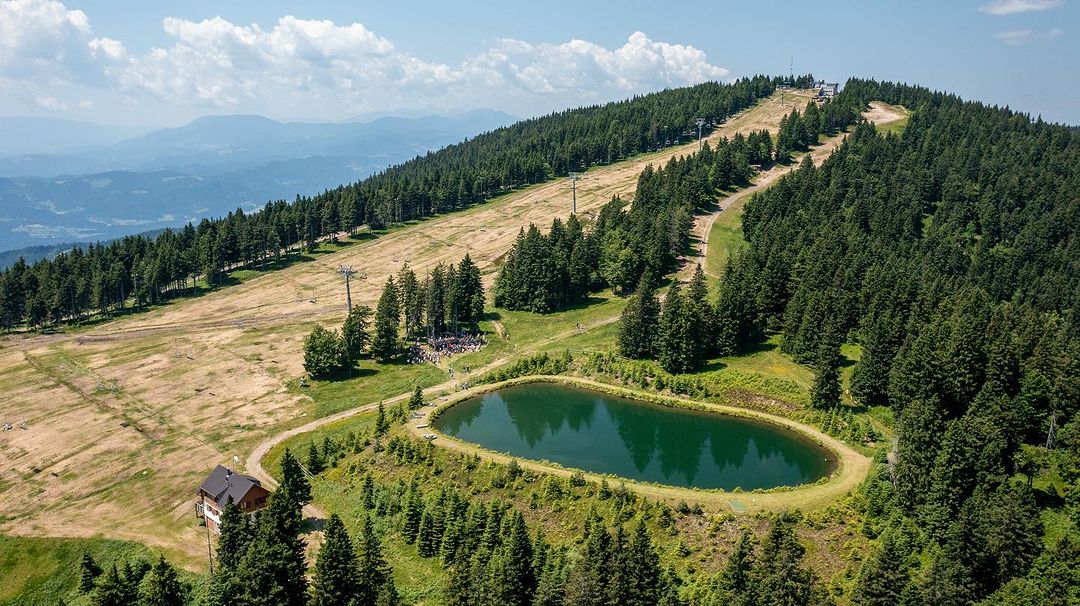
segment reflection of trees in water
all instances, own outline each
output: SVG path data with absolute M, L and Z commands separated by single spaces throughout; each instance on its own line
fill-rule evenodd
M 739 471 L 754 472 L 765 462 L 776 471 L 777 467 L 798 472 L 800 482 L 810 477 L 819 464 L 812 449 L 806 451 L 804 446 L 761 426 L 746 422 L 704 418 L 698 415 L 656 410 L 647 406 L 626 401 L 605 400 L 605 408 L 637 470 L 643 474 L 654 459 L 658 459 L 661 475 L 668 481 L 675 482 L 677 477 L 688 485 L 693 485 L 699 476 L 706 443 L 718 477 L 739 476 Z M 768 478 L 757 477 L 758 482 L 745 482 L 768 484 Z M 788 482 L 790 477 L 772 479 L 776 482 Z
M 654 457 L 657 445 L 657 427 L 652 423 L 647 421 L 639 412 L 635 415 L 633 406 L 613 402 L 609 400 L 603 400 L 605 409 L 625 447 L 629 453 L 635 467 L 639 473 L 643 473 Z
M 478 399 L 471 399 L 454 405 L 441 413 L 435 422 L 435 426 L 440 430 L 450 435 L 455 435 L 460 432 L 461 428 L 471 426 L 476 419 L 480 417 L 483 405 L 499 405 L 502 401 L 497 393 L 489 393 Z
M 523 389 L 530 386 L 522 386 L 506 394 L 505 404 L 507 412 L 520 438 L 533 448 L 548 434 L 554 435 L 566 426 L 576 433 L 591 427 L 597 402 L 583 393 L 571 392 L 563 393 L 556 390 L 531 388 Z
M 730 488 L 739 485 L 746 489 L 798 483 L 819 478 L 828 470 L 824 452 L 782 429 L 744 420 L 663 409 L 630 400 L 607 396 L 590 391 L 547 385 L 531 385 L 508 388 L 458 405 L 440 417 L 440 428 L 453 435 L 475 424 L 509 437 L 513 431 L 533 451 L 551 436 L 586 441 L 583 445 L 590 456 L 618 461 L 623 454 L 618 450 L 620 440 L 639 478 L 693 486 L 698 482 Z M 602 406 L 608 418 L 596 424 L 596 410 Z M 647 477 L 655 460 L 660 477 Z M 606 432 L 606 422 L 610 423 L 614 432 Z

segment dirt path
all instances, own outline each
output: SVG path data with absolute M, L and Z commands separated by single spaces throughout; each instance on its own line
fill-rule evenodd
M 292 437 L 308 433 L 330 424 L 376 409 L 379 403 L 374 403 L 350 409 L 311 421 L 305 424 L 279 433 L 258 444 L 247 457 L 245 467 L 247 473 L 257 478 L 266 485 L 274 489 L 278 483 L 263 466 L 262 461 L 270 450 Z M 612 316 L 559 333 L 491 361 L 483 366 L 465 373 L 460 373 L 451 379 L 423 390 L 424 395 L 433 397 L 455 392 L 461 383 L 466 383 L 520 356 L 534 353 L 553 343 L 571 337 L 580 332 L 602 327 L 618 320 L 618 316 Z M 384 405 L 397 403 L 411 398 L 412 392 L 406 392 L 381 401 Z M 327 515 L 312 505 L 307 513 L 322 517 Z
M 765 421 L 803 435 L 826 448 L 836 456 L 837 468 L 827 481 L 785 490 L 758 492 L 738 492 L 682 488 L 625 480 L 625 484 L 640 494 L 672 502 L 683 500 L 742 513 L 750 513 L 763 510 L 780 511 L 795 508 L 810 510 L 825 507 L 857 488 L 869 471 L 871 460 L 844 443 L 814 428 L 789 419 L 748 409 L 675 397 L 662 397 L 661 399 L 722 414 Z M 440 446 L 467 454 L 474 454 L 505 464 L 515 459 L 521 466 L 540 472 L 569 477 L 575 470 L 501 454 L 445 435 L 431 426 L 432 415 L 441 408 L 505 385 L 540 380 L 565 383 L 641 400 L 653 400 L 659 396 L 579 377 L 550 376 L 546 377 L 528 377 L 496 384 L 478 386 L 457 394 L 439 407 L 423 409 L 421 418 L 410 419 L 406 428 L 415 436 L 435 435 Z M 581 471 L 587 479 L 598 483 L 604 479 L 602 475 Z
M 385 279 L 407 262 L 420 276 L 439 263 L 456 263 L 468 251 L 490 285 L 500 259 L 523 226 L 533 223 L 544 228 L 569 213 L 569 182 L 558 180 L 515 191 L 469 209 L 398 228 L 302 263 L 251 278 L 240 284 L 70 333 L 0 337 L 0 422 L 28 420 L 28 429 L 0 434 L 0 532 L 35 536 L 108 537 L 134 540 L 164 548 L 180 561 L 196 562 L 205 555 L 205 542 L 192 522 L 192 492 L 213 464 L 246 459 L 259 442 L 283 429 L 310 424 L 311 400 L 288 389 L 288 382 L 302 375 L 302 341 L 315 322 L 336 326 L 344 317 L 344 287 L 335 269 L 345 263 L 366 271 L 367 279 L 352 282 L 353 302 L 374 305 Z M 577 185 L 578 212 L 586 217 L 616 195 L 632 199 L 640 170 L 695 151 L 697 143 L 688 143 L 586 171 Z M 793 104 L 790 92 L 786 106 L 777 94 L 734 116 L 709 135 L 711 139 L 762 129 L 774 130 Z
M 707 265 L 709 238 L 716 221 L 722 213 L 736 203 L 769 186 L 780 177 L 789 173 L 797 168 L 805 154 L 801 154 L 790 165 L 777 165 L 758 175 L 750 186 L 739 190 L 720 200 L 712 212 L 696 216 L 690 238 L 697 243 L 694 252 L 688 256 L 686 265 L 680 273 L 681 278 L 688 278 L 692 272 L 694 263 L 701 263 L 705 272 L 712 277 L 719 279 L 721 277 L 711 273 Z M 870 103 L 870 108 L 863 113 L 863 117 L 874 124 L 883 125 L 903 119 L 907 115 L 904 109 L 874 101 Z M 808 152 L 814 164 L 819 166 L 849 135 L 845 132 L 827 139 Z

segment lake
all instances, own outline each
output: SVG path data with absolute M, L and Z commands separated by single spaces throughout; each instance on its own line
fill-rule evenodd
M 667 485 L 708 489 L 761 489 L 810 483 L 829 475 L 836 468 L 832 453 L 795 432 L 762 421 L 651 404 L 595 391 L 551 383 L 530 383 L 504 388 L 459 403 L 442 412 L 433 422 L 434 427 L 452 437 L 520 458 L 551 461 L 567 467 Z

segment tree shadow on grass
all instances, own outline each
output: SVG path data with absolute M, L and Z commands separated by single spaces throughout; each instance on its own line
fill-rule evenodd
M 591 295 L 585 296 L 585 298 L 570 305 L 565 306 L 558 310 L 559 312 L 578 311 L 584 310 L 595 305 L 606 303 L 608 299 L 603 298 Z
M 310 534 L 322 532 L 326 524 L 326 520 L 318 517 L 305 517 L 302 524 L 303 529 L 302 534 Z
M 324 383 L 338 383 L 349 380 L 369 377 L 379 373 L 377 370 L 372 368 L 359 367 L 340 371 L 327 375 L 320 375 L 311 379 Z
M 718 371 L 728 367 L 720 358 L 715 358 L 706 361 L 704 365 L 696 373 L 705 373 Z
M 762 340 L 748 345 L 737 354 L 738 357 L 748 356 L 760 353 L 764 353 L 774 351 L 778 349 L 778 344 Z

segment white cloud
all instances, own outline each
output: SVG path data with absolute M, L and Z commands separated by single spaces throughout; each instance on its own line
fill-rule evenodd
M 997 33 L 996 36 L 1005 43 L 1011 45 L 1017 45 L 1024 44 L 1030 38 L 1033 33 L 1033 29 L 1021 29 Z
M 340 25 L 328 20 L 307 20 L 285 15 L 267 30 L 256 24 L 238 25 L 220 17 L 197 21 L 168 17 L 161 24 L 171 44 L 139 54 L 129 52 L 121 40 L 94 36 L 86 14 L 54 0 L 0 0 L 0 86 L 5 80 L 39 107 L 54 110 L 107 106 L 137 108 L 155 104 L 165 110 L 204 114 L 207 109 L 328 118 L 340 118 L 371 110 L 419 108 L 460 109 L 491 105 L 519 113 L 545 112 L 558 107 L 597 102 L 660 89 L 728 77 L 729 71 L 712 64 L 701 50 L 688 46 L 652 40 L 642 32 L 634 32 L 623 45 L 612 50 L 585 40 L 536 44 L 507 38 L 455 65 L 427 61 L 400 49 L 360 23 Z
M 91 39 L 87 44 L 92 56 L 113 61 L 122 61 L 128 58 L 127 52 L 122 42 L 112 39 L 106 37 Z
M 68 109 L 68 105 L 51 95 L 44 95 L 36 98 L 35 102 L 37 106 L 50 111 L 62 111 Z
M 1022 45 L 1033 39 L 1043 39 L 1048 40 L 1061 37 L 1065 34 L 1061 28 L 1053 28 L 1041 33 L 1029 28 L 1022 29 L 996 33 L 995 37 L 1010 45 Z
M 1059 7 L 1063 5 L 1063 0 L 993 0 L 987 4 L 980 6 L 979 10 L 988 14 L 998 16 L 1030 12 L 1047 10 Z
M 510 39 L 503 39 L 493 48 L 466 61 L 462 69 L 468 82 L 494 89 L 509 85 L 529 94 L 586 93 L 628 93 L 682 85 L 727 77 L 729 70 L 711 65 L 703 52 L 692 47 L 651 41 L 643 32 L 635 32 L 621 48 L 611 50 L 583 40 L 574 40 L 561 44 L 532 44 Z
M 9 76 L 53 75 L 57 71 L 63 72 L 68 64 L 81 62 L 86 56 L 84 41 L 91 32 L 88 17 L 80 10 L 68 10 L 61 2 L 50 0 L 7 0 L 0 3 L 0 75 Z

